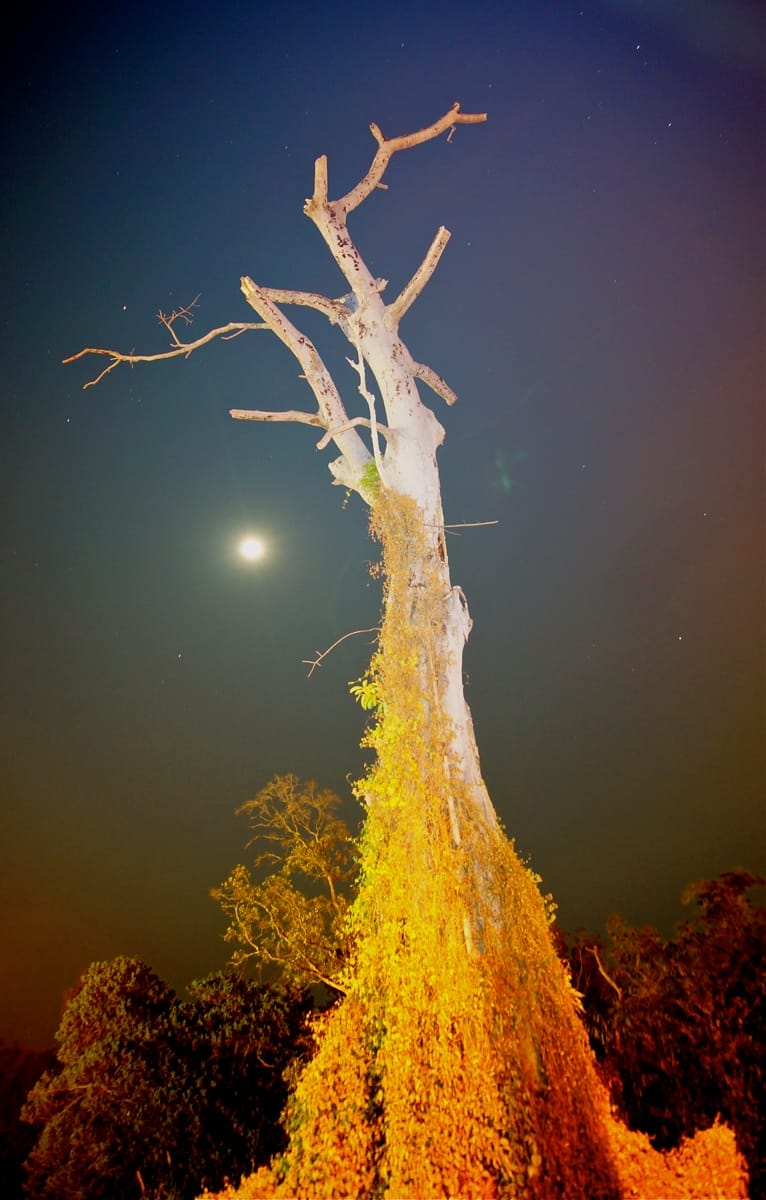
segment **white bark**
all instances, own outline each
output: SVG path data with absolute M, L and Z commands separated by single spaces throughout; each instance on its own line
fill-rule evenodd
M 347 231 L 347 216 L 380 185 L 392 155 L 447 133 L 450 141 L 456 125 L 482 123 L 487 114 L 462 114 L 457 104 L 431 125 L 411 134 L 387 140 L 375 124 L 370 127 L 378 146 L 368 172 L 351 191 L 336 201 L 329 201 L 326 157 L 316 159 L 314 192 L 303 208 L 318 230 L 351 289 L 345 297 L 332 299 L 316 293 L 263 287 L 246 276 L 241 279 L 242 294 L 261 319 L 256 323 L 230 323 L 188 343 L 177 337 L 176 324 L 190 324 L 195 303 L 159 320 L 171 335 L 171 350 L 151 355 L 125 354 L 114 350 L 86 348 L 66 362 L 94 353 L 110 360 L 90 386 L 119 365 L 186 356 L 216 338 L 229 338 L 254 330 L 271 330 L 295 356 L 316 401 L 316 412 L 232 409 L 234 419 L 299 422 L 322 429 L 319 449 L 334 441 L 340 456 L 328 465 L 335 481 L 371 500 L 364 472 L 374 457 L 383 485 L 416 501 L 422 511 L 427 539 L 427 553 L 438 568 L 444 583 L 441 623 L 448 665 L 445 678 L 438 680 L 435 701 L 450 718 L 454 731 L 453 752 L 475 801 L 477 811 L 492 825 L 497 820 L 482 780 L 471 718 L 463 696 L 462 653 L 471 625 L 464 594 L 450 582 L 436 451 L 445 437 L 442 425 L 419 397 L 417 379 L 448 405 L 456 402 L 455 392 L 432 368 L 415 360 L 399 336 L 399 323 L 429 281 L 448 242 L 449 231 L 440 226 L 424 258 L 398 296 L 387 306 L 382 296 L 387 282 L 373 277 Z M 364 416 L 349 416 L 333 379 L 312 341 L 286 317 L 281 307 L 288 304 L 313 308 L 341 329 L 356 353 L 349 361 L 358 374 L 359 389 L 369 412 Z M 453 827 L 459 839 L 458 815 L 453 812 Z M 367 371 L 377 384 L 378 398 L 370 385 Z M 370 430 L 370 447 L 359 431 Z M 417 578 L 418 563 L 411 564 Z
M 440 227 L 421 265 L 391 305 L 384 302 L 379 281 L 374 279 L 348 233 L 345 216 L 378 185 L 392 153 L 436 135 L 450 127 L 449 117 L 458 118 L 456 107 L 444 119 L 411 138 L 388 141 L 373 127 L 379 148 L 368 175 L 346 197 L 332 203 L 327 196 L 327 160 L 316 160 L 314 196 L 304 206 L 352 289 L 339 324 L 360 357 L 367 364 L 377 383 L 386 417 L 387 437 L 380 472 L 384 485 L 415 500 L 423 513 L 431 554 L 438 565 L 444 581 L 443 633 L 447 664 L 446 678 L 438 681 L 439 695 L 435 698 L 451 721 L 453 732 L 453 753 L 480 814 L 492 825 L 497 821 L 482 778 L 472 721 L 463 693 L 462 654 L 472 624 L 462 590 L 451 587 L 436 452 L 444 438 L 444 429 L 430 409 L 421 402 L 416 381 L 419 377 L 449 404 L 457 397 L 435 371 L 415 361 L 399 336 L 399 321 L 428 282 L 449 240 L 449 231 Z M 459 815 L 452 810 L 453 836 L 460 840 Z

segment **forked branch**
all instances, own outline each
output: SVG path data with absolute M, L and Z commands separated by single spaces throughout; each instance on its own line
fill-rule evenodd
M 429 126 L 414 133 L 386 139 L 376 124 L 372 123 L 370 128 L 379 148 L 367 173 L 354 188 L 334 204 L 345 215 L 360 205 L 379 184 L 393 154 L 434 139 L 447 131 L 450 140 L 455 127 L 459 124 L 474 124 L 486 121 L 487 113 L 465 114 L 460 112 L 460 105 L 456 102 L 447 113 Z M 326 159 L 322 171 L 315 171 L 315 202 L 322 203 L 322 197 L 316 192 L 317 177 L 324 188 L 324 203 L 327 199 Z
M 288 304 L 313 308 L 323 314 L 329 322 L 335 324 L 345 316 L 346 310 L 343 300 L 334 300 L 317 293 L 294 290 L 269 288 L 263 287 L 261 292 L 276 304 Z
M 177 346 L 181 346 L 182 342 L 176 334 L 174 326 L 176 322 L 181 321 L 187 326 L 192 324 L 194 317 L 194 311 L 198 306 L 200 296 L 199 292 L 190 304 L 174 311 L 168 316 L 160 309 L 157 315 L 158 322 L 167 328 L 171 336 L 172 342 Z
M 349 419 L 337 388 L 324 362 L 309 338 L 293 325 L 273 300 L 274 292 L 261 287 L 245 276 L 241 280 L 241 289 L 246 300 L 283 344 L 289 349 L 300 364 L 305 378 L 314 393 L 318 407 L 317 420 L 307 420 L 308 414 L 286 419 L 294 419 L 328 429 L 344 431 L 332 435 L 353 475 L 363 469 L 370 456 L 354 427 L 349 425 Z M 284 296 L 293 296 L 297 293 L 275 293 Z M 249 419 L 269 419 L 261 417 L 250 417 Z
M 328 429 L 322 438 L 317 444 L 317 449 L 322 450 L 334 439 L 339 435 L 345 433 L 347 430 L 360 427 L 372 429 L 371 421 L 367 418 L 359 416 L 349 420 L 342 426 Z M 375 428 L 377 432 L 382 434 L 387 437 L 390 433 L 389 428 L 380 422 L 376 422 Z
M 349 638 L 355 636 L 366 633 L 379 632 L 380 627 L 372 627 L 364 629 L 350 631 L 340 637 L 325 650 L 316 652 L 316 658 L 311 660 L 302 660 L 303 664 L 310 667 L 307 678 L 310 678 L 315 670 L 320 666 L 324 660 L 336 647 Z
M 116 367 L 122 363 L 133 365 L 144 362 L 155 362 L 167 359 L 190 356 L 193 352 L 217 338 L 230 340 L 247 331 L 267 329 L 268 325 L 262 322 L 253 323 L 233 322 L 212 330 L 192 342 L 181 342 L 172 328 L 172 322 L 182 317 L 189 322 L 188 310 L 183 310 L 169 317 L 159 314 L 160 322 L 170 330 L 174 345 L 171 350 L 147 355 L 128 353 L 110 349 L 88 347 L 61 361 L 66 364 L 76 361 L 88 355 L 96 355 L 109 358 L 110 362 L 96 377 L 82 385 L 84 390 L 96 385 Z

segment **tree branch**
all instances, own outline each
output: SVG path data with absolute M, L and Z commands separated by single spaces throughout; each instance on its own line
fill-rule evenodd
M 269 411 L 253 410 L 231 409 L 228 414 L 234 419 L 268 422 L 290 422 L 301 423 L 317 427 L 326 428 L 320 414 L 313 414 L 300 410 Z M 326 437 L 321 440 L 326 443 Z
M 617 994 L 619 999 L 622 999 L 622 991 L 605 969 L 603 965 L 596 946 L 588 946 L 587 948 L 593 956 L 596 962 L 599 972 L 607 983 L 614 989 Z
M 314 193 L 303 209 L 316 225 L 352 290 L 348 297 L 333 299 L 315 292 L 261 287 L 245 276 L 240 283 L 245 298 L 258 315 L 260 322 L 230 322 L 186 343 L 176 329 L 191 323 L 198 300 L 167 315 L 161 312 L 157 316 L 170 335 L 170 349 L 154 354 L 124 353 L 115 349 L 88 347 L 62 361 L 70 363 L 92 354 L 107 359 L 104 369 L 83 387 L 95 386 L 120 363 L 155 362 L 188 355 L 217 338 L 229 339 L 251 330 L 270 329 L 295 356 L 316 399 L 319 412 L 315 414 L 293 409 L 279 413 L 260 410 L 231 409 L 234 419 L 303 423 L 324 431 L 317 447 L 323 450 L 332 439 L 341 453 L 329 466 L 335 482 L 360 492 L 360 481 L 371 456 L 357 429 L 370 429 L 375 459 L 380 473 L 381 457 L 378 434 L 389 436 L 418 400 L 413 378 L 420 379 L 448 404 L 454 403 L 457 395 L 433 369 L 413 360 L 398 337 L 397 324 L 427 284 L 451 235 L 440 226 L 420 266 L 395 300 L 386 308 L 380 295 L 386 281 L 374 278 L 348 234 L 345 217 L 377 187 L 383 187 L 382 178 L 393 154 L 447 134 L 450 141 L 457 125 L 485 122 L 487 113 L 465 114 L 457 103 L 429 126 L 409 134 L 387 139 L 374 123 L 370 128 L 378 147 L 367 174 L 342 198 L 331 203 L 328 198 L 326 156 L 315 159 Z M 336 385 L 311 340 L 289 321 L 279 306 L 289 304 L 313 308 L 341 329 L 357 350 L 358 360 L 353 365 L 359 375 L 359 389 L 370 409 L 370 418 L 349 418 Z M 375 374 L 387 415 L 387 426 L 377 421 L 374 410 L 375 399 L 365 384 L 365 365 Z M 382 362 L 375 332 L 385 322 L 392 337 L 390 362 Z
M 422 262 L 412 277 L 394 301 L 388 306 L 387 311 L 393 324 L 393 328 L 397 327 L 402 317 L 417 298 L 431 277 L 448 242 L 451 234 L 443 225 L 437 232 Z
M 317 400 L 320 420 L 309 422 L 325 429 L 335 428 L 346 430 L 333 436 L 343 458 L 352 475 L 360 474 L 370 457 L 365 445 L 354 428 L 348 428 L 348 416 L 333 379 L 311 340 L 297 329 L 277 306 L 268 290 L 257 285 L 248 277 L 241 277 L 241 289 L 246 300 L 296 358 L 303 369 L 303 373 Z M 330 467 L 338 478 L 337 463 Z M 285 293 L 294 296 L 302 293 Z
M 128 354 L 116 350 L 89 347 L 62 360 L 63 364 L 67 364 L 89 355 L 98 355 L 110 358 L 111 362 L 98 376 L 83 385 L 83 390 L 96 385 L 120 363 L 127 363 L 132 366 L 141 362 L 154 362 L 181 356 L 187 357 L 196 350 L 219 337 L 227 341 L 247 331 L 265 329 L 269 327 L 265 322 L 251 323 L 233 322 L 213 330 L 192 342 L 186 343 L 179 342 L 169 323 L 184 313 L 180 313 L 165 319 L 164 314 L 159 314 L 159 320 L 170 329 L 175 345 L 171 350 L 150 355 Z
M 309 665 L 310 669 L 307 677 L 310 678 L 314 671 L 321 665 L 323 661 L 337 646 L 350 637 L 371 632 L 379 632 L 380 627 L 372 627 L 370 628 L 350 631 L 343 635 L 324 651 L 317 651 L 317 657 L 313 660 L 301 660 L 305 665 Z
M 328 184 L 327 161 L 326 155 L 322 155 L 315 160 L 315 179 L 313 199 L 317 204 L 326 204 L 328 199 Z M 304 202 L 308 205 L 311 201 Z
M 290 304 L 310 307 L 322 313 L 334 325 L 346 315 L 346 307 L 342 300 L 333 300 L 320 294 L 295 290 L 276 289 L 265 287 L 261 289 L 264 295 L 277 304 Z
M 376 418 L 375 405 L 375 395 L 367 389 L 366 378 L 365 361 L 359 341 L 355 338 L 355 347 L 357 351 L 357 361 L 346 358 L 347 363 L 356 371 L 359 378 L 358 390 L 368 405 L 370 416 L 369 425 L 375 463 L 380 478 L 385 484 L 385 475 L 378 436 L 379 426 Z
M 420 379 L 437 395 L 448 405 L 453 405 L 457 399 L 457 395 L 451 387 L 428 365 L 413 361 L 413 374 Z
M 488 114 L 464 114 L 460 112 L 460 105 L 456 102 L 447 113 L 429 126 L 414 133 L 389 139 L 385 138 L 376 124 L 371 124 L 370 129 L 379 147 L 367 173 L 354 188 L 338 201 L 333 204 L 344 216 L 360 205 L 379 184 L 393 154 L 401 150 L 408 149 L 433 139 L 448 131 L 453 131 L 457 124 L 471 124 L 485 122 Z M 313 202 L 322 203 L 315 188 Z M 325 162 L 325 203 L 327 195 L 326 184 L 326 159 Z
M 316 448 L 319 450 L 323 450 L 331 440 L 348 429 L 359 427 L 371 428 L 371 423 L 369 419 L 364 417 L 356 417 L 348 421 L 344 427 L 329 429 L 319 441 Z M 376 422 L 376 430 L 385 436 L 389 435 L 390 431 L 388 427 L 379 422 Z
M 269 411 L 255 410 L 231 409 L 228 414 L 234 419 L 267 422 L 292 422 L 327 429 L 320 414 L 313 414 L 300 410 Z M 322 450 L 339 435 L 357 427 L 371 428 L 370 419 L 363 417 L 356 417 L 345 422 L 344 425 L 327 430 L 317 444 L 317 449 Z M 378 422 L 375 430 L 385 436 L 390 432 L 386 426 Z
M 156 317 L 160 323 L 166 327 L 171 335 L 171 339 L 174 345 L 179 346 L 182 344 L 175 331 L 174 324 L 180 320 L 186 325 L 191 325 L 194 318 L 194 311 L 198 306 L 200 295 L 199 292 L 190 304 L 174 311 L 168 316 L 160 309 Z

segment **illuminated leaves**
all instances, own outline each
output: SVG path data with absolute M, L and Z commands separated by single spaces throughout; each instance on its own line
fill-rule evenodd
M 676 1167 L 613 1121 L 578 1015 L 578 999 L 551 942 L 551 906 L 502 833 L 478 815 L 460 765 L 451 757 L 451 731 L 439 700 L 439 682 L 446 674 L 441 630 L 447 617 L 442 582 L 415 503 L 381 488 L 373 508 L 372 526 L 383 545 L 385 614 L 377 653 L 367 674 L 354 687 L 373 715 L 363 743 L 376 751 L 376 759 L 355 789 L 368 810 L 360 842 L 359 891 L 348 913 L 354 951 L 343 978 L 347 996 L 326 1015 L 317 1034 L 317 1054 L 302 1073 L 288 1107 L 289 1145 L 281 1158 L 225 1196 L 323 1200 L 330 1195 L 352 1200 L 451 1197 L 539 1200 L 580 1196 L 611 1200 L 624 1196 L 743 1195 L 737 1160 L 725 1138 L 692 1145 L 694 1192 L 675 1177 Z
M 318 1037 L 318 1052 L 301 1077 L 288 1110 L 290 1144 L 268 1181 L 263 1173 L 252 1184 L 284 1197 L 400 1197 L 529 1195 L 530 1179 L 544 1192 L 553 1178 L 570 1179 L 572 1195 L 584 1177 L 593 1181 L 593 1196 L 609 1193 L 599 1110 L 588 1089 L 597 1088 L 583 1031 L 577 1020 L 571 986 L 551 947 L 548 913 L 535 881 L 499 831 L 477 817 L 459 766 L 450 756 L 451 730 L 437 699 L 445 668 L 441 628 L 446 617 L 441 573 L 431 555 L 416 504 L 380 489 L 373 512 L 373 526 L 383 545 L 386 608 L 379 648 L 367 673 L 354 688 L 373 716 L 364 741 L 377 755 L 356 793 L 366 802 L 367 817 L 360 841 L 359 891 L 348 916 L 354 944 L 344 1000 L 329 1014 Z M 551 1111 L 547 1081 L 576 1062 Z M 456 842 L 451 810 L 460 814 L 461 839 Z
M 295 775 L 275 776 L 256 796 L 238 809 L 236 814 L 247 816 L 254 835 L 248 845 L 259 847 L 254 865 L 271 864 L 290 875 L 300 872 L 309 879 L 326 882 L 331 895 L 351 880 L 355 867 L 354 843 L 348 827 L 337 815 L 341 799 L 329 789 L 320 789 L 315 782 L 301 783 Z
M 346 927 L 347 897 L 356 866 L 355 845 L 347 826 L 336 814 L 340 801 L 335 794 L 311 782 L 303 784 L 293 775 L 275 776 L 256 796 L 237 811 L 248 816 L 254 836 L 249 845 L 257 847 L 254 868 L 271 868 L 271 873 L 260 879 L 246 867 L 239 864 L 221 886 L 211 892 L 230 920 L 224 939 L 237 947 L 232 958 L 236 966 L 249 960 L 276 968 L 284 980 L 299 986 L 320 982 L 342 992 L 341 972 L 349 952 L 349 939 Z
M 376 680 L 369 671 L 358 680 L 349 683 L 349 690 L 351 694 L 360 704 L 365 711 L 373 711 L 379 703 L 379 692 Z

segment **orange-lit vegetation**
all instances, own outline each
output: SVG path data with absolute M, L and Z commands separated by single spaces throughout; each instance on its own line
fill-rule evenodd
M 552 944 L 550 904 L 499 828 L 476 816 L 451 755 L 450 731 L 435 699 L 444 669 L 441 632 L 444 598 L 439 572 L 430 560 L 419 511 L 413 501 L 381 491 L 373 509 L 372 529 L 383 545 L 385 613 L 378 650 L 362 688 L 375 711 L 366 739 L 376 758 L 357 790 L 368 812 L 361 840 L 361 878 L 350 919 L 356 948 L 343 980 L 346 996 L 318 1027 L 318 1052 L 301 1077 L 287 1109 L 289 1144 L 283 1156 L 222 1196 L 257 1197 L 463 1197 L 596 1198 L 745 1196 L 742 1166 L 729 1131 L 718 1127 L 665 1158 L 613 1119 L 578 1013 L 579 1000 Z M 417 588 L 412 586 L 412 563 L 418 568 Z
M 338 796 L 312 782 L 303 784 L 293 775 L 275 776 L 256 796 L 236 811 L 248 817 L 253 836 L 249 844 L 259 847 L 253 864 L 257 871 L 270 867 L 265 877 L 255 877 L 247 867 L 239 863 L 220 887 L 211 891 L 230 921 L 224 939 L 236 947 L 231 962 L 238 968 L 252 961 L 259 967 L 277 969 L 284 982 L 303 987 L 318 983 L 342 991 L 340 972 L 348 953 L 345 925 L 349 887 L 356 870 L 355 845 L 347 826 L 337 815 Z

